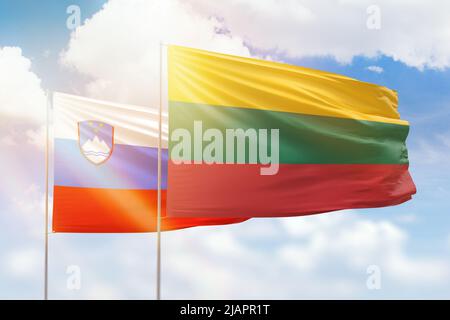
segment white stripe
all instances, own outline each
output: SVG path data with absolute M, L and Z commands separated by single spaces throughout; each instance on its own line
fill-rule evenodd
M 114 127 L 114 140 L 116 144 L 123 144 L 139 146 L 158 147 L 158 110 L 147 107 L 135 106 L 102 101 L 55 92 L 53 96 L 55 138 L 78 140 L 78 122 L 90 120 L 104 122 Z M 162 115 L 162 144 L 163 148 L 167 148 L 168 124 L 168 118 L 167 113 Z

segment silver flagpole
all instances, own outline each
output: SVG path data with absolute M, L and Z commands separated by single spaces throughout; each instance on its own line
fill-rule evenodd
M 45 169 L 45 174 L 46 178 L 45 187 L 45 232 L 45 238 L 44 243 L 45 241 L 44 266 L 44 300 L 48 300 L 48 232 L 49 210 L 49 150 L 49 121 L 50 113 L 49 109 L 52 102 L 52 93 L 49 91 L 47 91 L 46 121 L 46 134 Z
M 159 72 L 160 84 L 159 112 L 159 129 L 158 146 L 158 181 L 157 204 L 157 259 L 156 282 L 156 300 L 161 300 L 161 179 L 162 173 L 161 175 L 162 147 L 162 98 L 163 94 L 162 79 L 162 75 L 163 49 L 163 45 L 160 41 L 160 68 Z

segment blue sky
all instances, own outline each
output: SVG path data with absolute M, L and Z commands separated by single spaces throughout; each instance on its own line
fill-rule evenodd
M 274 25 L 259 35 L 243 21 L 238 1 L 228 7 L 224 4 L 215 6 L 201 0 L 182 5 L 175 0 L 162 7 L 138 0 L 132 4 L 118 0 L 102 11 L 103 1 L 18 1 L 0 0 L 0 47 L 20 47 L 21 57 L 31 62 L 26 78 L 32 73 L 41 80 L 38 90 L 56 90 L 110 100 L 144 104 L 152 100 L 152 95 L 141 97 L 156 79 L 155 68 L 145 57 L 146 52 L 151 56 L 159 34 L 173 42 L 244 55 L 253 54 L 303 66 L 344 74 L 361 80 L 384 85 L 399 92 L 399 113 L 412 125 L 407 142 L 410 159 L 410 169 L 418 190 L 413 200 L 399 206 L 328 214 L 323 216 L 291 219 L 261 219 L 234 226 L 193 229 L 163 235 L 164 263 L 163 296 L 177 298 L 394 298 L 450 298 L 450 285 L 450 215 L 450 175 L 448 168 L 450 156 L 450 69 L 446 63 L 450 50 L 440 47 L 445 39 L 430 37 L 429 43 L 422 43 L 400 22 L 397 30 L 381 29 L 381 35 L 361 33 L 350 24 L 349 40 L 336 44 L 324 41 L 319 46 L 295 44 L 299 30 L 308 31 L 317 37 L 330 38 L 343 27 L 337 22 L 352 18 L 359 6 L 331 4 L 330 10 L 350 15 L 327 21 L 327 10 L 307 2 L 298 7 L 277 8 L 281 13 L 296 12 L 306 23 L 289 18 L 280 20 L 277 11 L 254 9 L 255 24 L 260 18 Z M 42 236 L 43 148 L 20 133 L 30 130 L 38 135 L 41 122 L 5 111 L 1 120 L 10 123 L 0 133 L 16 142 L 0 144 L 3 168 L 0 173 L 12 182 L 11 188 L 0 188 L 0 298 L 41 298 Z M 51 298 L 153 298 L 154 235 L 50 235 Z M 83 273 L 83 290 L 69 292 L 65 287 L 67 265 L 80 265 Z M 80 5 L 83 23 L 76 38 L 66 27 L 66 8 L 73 4 Z M 383 289 L 376 291 L 367 290 L 365 283 L 367 276 L 366 267 L 371 264 L 380 265 L 383 275 Z M 417 11 L 427 13 L 435 10 L 425 2 L 405 9 L 381 1 L 382 12 L 399 14 Z M 174 17 L 181 26 L 172 33 L 164 23 Z M 361 245 L 347 244 L 352 233 L 360 236 Z M 341 245 L 319 245 L 322 238 L 331 242 L 336 238 Z M 399 39 L 399 48 L 385 39 L 391 35 Z M 382 67 L 381 73 L 370 71 L 368 66 Z M 18 99 L 26 95 L 26 91 L 17 93 Z M 429 47 L 435 48 L 436 52 L 426 53 Z M 372 42 L 364 41 L 365 37 L 373 37 Z M 266 0 L 265 5 L 270 8 L 272 1 Z M 364 4 L 360 15 L 365 18 Z M 148 8 L 148 17 L 141 13 Z M 136 21 L 128 20 L 135 13 Z M 99 15 L 86 23 L 98 11 Z M 218 32 L 218 26 L 228 32 Z
M 50 88 L 58 88 L 71 85 L 72 79 L 67 72 L 62 74 L 57 62 L 57 56 L 67 43 L 70 38 L 71 30 L 65 27 L 68 16 L 65 12 L 70 5 L 77 5 L 83 8 L 81 12 L 81 19 L 84 20 L 89 18 L 102 7 L 105 1 L 92 0 L 78 1 L 34 1 L 30 0 L 14 1 L 4 0 L 0 2 L 0 18 L 1 22 L 0 37 L 2 46 L 17 46 L 23 49 L 23 54 L 33 60 L 32 70 L 38 74 L 52 74 L 52 77 L 41 77 L 44 86 Z M 46 52 L 50 53 L 46 58 Z

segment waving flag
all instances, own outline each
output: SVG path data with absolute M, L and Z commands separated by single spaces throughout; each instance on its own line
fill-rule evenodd
M 77 232 L 81 233 L 96 232 L 150 232 L 156 230 L 157 204 L 158 132 L 158 112 L 148 108 L 104 102 L 55 92 L 53 96 L 54 116 L 54 169 L 53 232 Z M 168 159 L 167 144 L 167 115 L 164 115 L 162 157 L 162 230 L 170 230 L 202 225 L 223 224 L 244 221 L 244 219 L 166 218 L 167 163 Z
M 306 215 L 342 209 L 378 207 L 400 204 L 410 199 L 416 190 L 408 170 L 408 157 L 405 142 L 409 129 L 408 122 L 400 119 L 397 109 L 397 93 L 385 87 L 359 81 L 344 76 L 285 64 L 233 56 L 170 45 L 168 49 L 169 95 L 169 130 L 170 128 L 168 210 L 169 217 L 272 217 Z

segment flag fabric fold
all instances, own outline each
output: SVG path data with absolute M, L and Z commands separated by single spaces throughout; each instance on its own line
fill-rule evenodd
M 53 232 L 96 233 L 148 232 L 156 231 L 157 217 L 158 129 L 159 112 L 149 108 L 106 102 L 60 93 L 53 93 L 54 149 Z M 246 219 L 210 218 L 170 218 L 166 216 L 167 166 L 168 157 L 167 142 L 167 115 L 163 113 L 162 152 L 162 230 L 172 230 L 203 225 L 225 224 L 244 221 Z
M 408 169 L 408 156 L 405 142 L 409 131 L 409 123 L 401 119 L 397 109 L 398 101 L 397 93 L 385 87 L 363 82 L 341 75 L 268 61 L 233 56 L 177 46 L 168 46 L 169 113 L 168 194 L 168 217 L 272 217 L 305 215 L 343 209 L 379 207 L 399 204 L 410 199 L 416 190 Z M 269 154 L 275 168 L 270 174 L 261 174 L 268 165 Z M 239 154 L 239 144 L 244 150 Z

